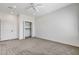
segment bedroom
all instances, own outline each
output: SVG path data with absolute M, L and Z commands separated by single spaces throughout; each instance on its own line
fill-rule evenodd
M 78 21 L 79 23 L 79 4 L 77 3 L 0 3 L 0 54 L 3 55 L 29 55 L 27 54 L 32 55 L 76 55 L 74 54 L 79 55 L 79 25 Z

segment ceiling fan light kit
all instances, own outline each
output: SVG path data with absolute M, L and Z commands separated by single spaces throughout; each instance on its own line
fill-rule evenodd
M 10 9 L 10 13 L 13 14 L 15 13 L 16 5 L 11 6 L 7 7 Z

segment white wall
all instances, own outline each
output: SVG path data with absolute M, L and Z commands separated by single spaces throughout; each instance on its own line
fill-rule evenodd
M 68 6 L 55 11 L 55 12 L 50 13 L 44 16 L 36 18 L 35 21 L 35 23 L 36 27 L 35 25 L 36 30 L 36 34 L 35 32 L 36 37 L 42 38 L 50 40 L 59 42 L 72 45 L 77 46 L 79 46 L 79 38 L 78 40 L 79 36 L 78 38 L 79 34 L 78 30 L 79 32 L 78 28 L 79 24 L 78 25 L 79 21 L 78 23 L 79 19 L 79 6 L 78 8 L 79 5 L 77 4 L 73 4 Z
M 5 13 L 0 13 L 1 26 L 1 40 L 5 40 L 16 39 L 17 37 L 17 16 Z
M 34 17 L 23 15 L 20 14 L 19 17 L 19 39 L 23 39 L 24 38 L 23 35 L 23 21 L 27 21 L 32 22 L 32 37 L 36 36 L 35 35 L 35 30 L 34 25 L 35 27 L 34 22 Z
M 35 32 L 34 25 L 34 17 L 23 15 L 21 14 L 18 16 L 5 13 L 1 13 L 0 11 L 0 15 L 1 27 L 1 40 L 0 41 L 4 40 L 8 40 L 17 39 L 15 38 L 23 39 L 23 21 L 29 21 L 33 23 L 32 26 L 32 37 L 36 36 L 35 35 L 34 32 L 35 34 L 34 30 Z

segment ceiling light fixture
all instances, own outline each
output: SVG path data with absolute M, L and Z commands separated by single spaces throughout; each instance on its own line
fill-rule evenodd
M 37 3 L 30 3 L 30 5 L 26 7 L 26 9 L 30 9 L 31 7 L 35 12 L 32 14 L 35 15 L 38 11 L 39 13 L 39 8 L 37 7 L 42 6 L 44 5 Z
M 9 8 L 11 12 L 9 13 L 13 14 L 14 14 L 14 13 L 16 9 L 16 5 L 8 7 Z

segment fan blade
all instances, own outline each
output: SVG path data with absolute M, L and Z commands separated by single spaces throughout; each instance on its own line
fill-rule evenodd
M 13 9 L 13 7 L 8 7 L 9 9 Z
M 40 3 L 38 4 L 37 2 L 36 6 L 42 6 L 42 4 Z
M 34 3 L 30 3 L 31 6 L 34 6 Z
M 35 2 L 34 7 L 42 6 L 44 5 L 36 3 Z
M 36 6 L 35 10 L 36 8 L 36 12 L 39 12 L 39 10 Z

